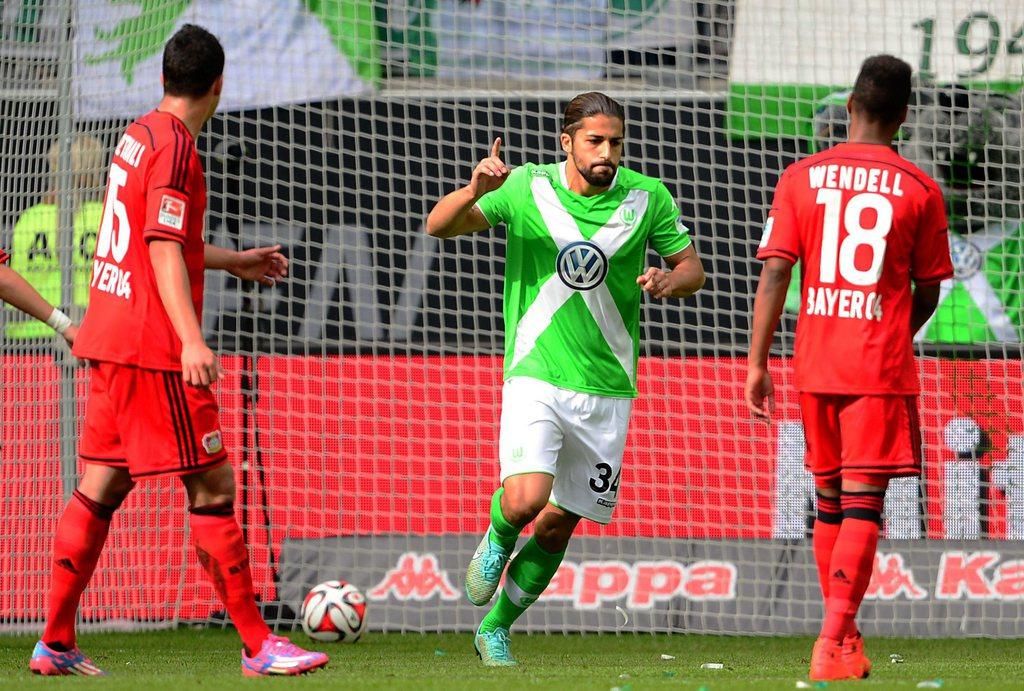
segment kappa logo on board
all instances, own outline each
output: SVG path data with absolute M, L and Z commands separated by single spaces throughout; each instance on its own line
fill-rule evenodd
M 460 596 L 451 583 L 445 571 L 440 568 L 437 556 L 429 553 L 421 554 L 414 552 L 405 552 L 399 556 L 395 568 L 389 570 L 378 584 L 368 591 L 368 599 L 381 600 L 392 597 L 401 601 L 411 600 L 424 601 L 436 596 L 443 600 L 456 600 Z
M 875 558 L 872 577 L 865 595 L 865 599 L 894 600 L 901 596 L 911 600 L 920 600 L 928 597 L 928 591 L 917 584 L 912 568 L 906 565 L 902 555 L 898 553 L 888 554 L 878 552 Z

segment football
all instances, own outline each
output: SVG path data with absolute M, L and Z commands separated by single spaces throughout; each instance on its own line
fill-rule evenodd
M 303 628 L 306 634 L 315 640 L 350 643 L 358 641 L 365 628 L 367 607 L 365 597 L 357 587 L 345 581 L 339 580 L 329 580 L 321 583 L 312 588 L 304 599 L 300 613 Z

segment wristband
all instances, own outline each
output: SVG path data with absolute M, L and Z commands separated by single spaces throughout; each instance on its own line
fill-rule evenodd
M 47 319 L 45 323 L 52 328 L 59 334 L 63 335 L 73 323 L 71 319 L 64 313 L 55 307 L 53 311 Z

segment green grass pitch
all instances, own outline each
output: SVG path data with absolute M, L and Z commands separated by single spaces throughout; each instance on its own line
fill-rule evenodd
M 513 635 L 513 649 L 521 664 L 513 669 L 485 669 L 479 665 L 468 634 L 425 635 L 371 634 L 355 645 L 325 645 L 332 658 L 329 669 L 298 679 L 246 679 L 240 676 L 238 640 L 232 630 L 193 630 L 185 628 L 170 631 L 81 635 L 80 646 L 111 674 L 104 679 L 34 677 L 26 668 L 34 638 L 23 636 L 0 636 L 0 688 L 182 689 L 199 688 L 212 690 L 281 687 L 312 689 L 515 689 L 519 688 L 621 690 L 639 691 L 647 688 L 720 689 L 792 689 L 806 675 L 810 638 L 729 637 L 685 635 Z M 868 640 L 868 652 L 876 664 L 871 679 L 861 682 L 829 683 L 828 689 L 865 687 L 915 689 L 920 681 L 942 680 L 942 689 L 1020 689 L 1024 680 L 1024 644 L 1018 640 L 919 640 L 878 638 Z M 701 663 L 723 662 L 723 670 L 701 669 Z M 298 642 L 309 643 L 298 631 L 289 635 Z M 889 655 L 900 654 L 905 662 L 892 664 Z

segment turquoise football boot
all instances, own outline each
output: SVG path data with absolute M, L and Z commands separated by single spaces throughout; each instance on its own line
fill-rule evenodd
M 485 633 L 477 631 L 474 641 L 474 646 L 478 656 L 486 667 L 498 667 L 515 666 L 517 663 L 510 651 L 510 638 L 508 629 L 499 627 L 493 631 Z
M 503 572 L 509 560 L 510 555 L 491 541 L 489 528 L 474 554 L 467 568 L 465 584 L 466 593 L 470 602 L 477 606 L 483 606 L 491 600 L 498 587 Z

